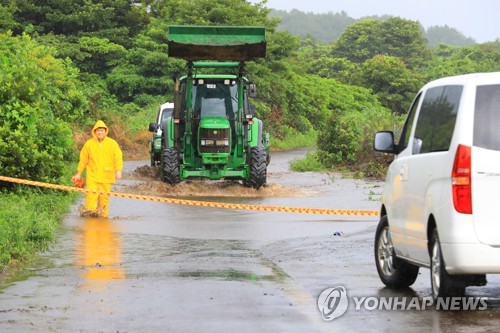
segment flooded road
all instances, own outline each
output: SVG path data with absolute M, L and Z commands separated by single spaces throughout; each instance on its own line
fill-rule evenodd
M 196 207 L 117 198 L 111 198 L 110 219 L 79 218 L 76 205 L 65 220 L 58 242 L 31 267 L 25 278 L 11 283 L 0 290 L 0 332 L 325 332 L 496 332 L 500 324 L 500 313 L 493 303 L 485 311 L 437 311 L 431 308 L 419 311 L 357 310 L 353 301 L 344 315 L 331 321 L 324 321 L 318 309 L 317 299 L 324 289 L 343 286 L 350 297 L 376 297 L 389 296 L 421 299 L 431 294 L 429 271 L 423 268 L 413 288 L 402 291 L 385 290 L 376 273 L 373 256 L 373 240 L 377 219 L 372 217 L 329 216 L 249 211 Z M 258 191 L 231 182 L 186 182 L 174 188 L 152 179 L 154 172 L 145 162 L 126 162 L 126 177 L 114 186 L 114 191 L 129 193 L 234 203 L 339 209 L 378 209 L 382 183 L 377 181 L 353 180 L 334 173 L 295 173 L 288 170 L 290 160 L 304 156 L 305 151 L 274 153 L 268 172 L 269 186 Z M 500 278 L 488 275 L 489 284 L 485 287 L 467 289 L 469 295 L 500 297 Z

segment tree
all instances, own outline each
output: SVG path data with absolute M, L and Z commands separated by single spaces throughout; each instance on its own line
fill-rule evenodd
M 349 84 L 356 85 L 360 83 L 361 67 L 359 64 L 356 64 L 344 58 L 334 58 L 325 56 L 313 61 L 309 70 L 309 73 L 318 75 L 325 78 L 333 78 L 345 84 Z
M 413 69 L 420 67 L 430 58 L 430 52 L 427 46 L 426 40 L 423 36 L 420 25 L 416 22 L 396 17 L 392 17 L 383 21 L 371 19 L 360 21 L 348 27 L 337 41 L 334 42 L 331 56 L 338 58 L 344 58 L 356 63 L 363 63 L 377 55 L 385 55 L 400 58 L 408 68 Z
M 292 52 L 299 46 L 299 38 L 291 35 L 289 32 L 283 31 L 277 32 L 269 32 L 266 37 L 268 43 L 266 51 L 266 59 L 269 61 L 283 60 L 291 56 Z
M 169 58 L 167 54 L 168 26 L 177 24 L 216 25 L 268 26 L 268 60 L 275 60 L 287 57 L 298 44 L 297 39 L 286 32 L 273 33 L 276 22 L 268 20 L 267 16 L 269 11 L 260 4 L 253 5 L 246 1 L 234 0 L 203 0 L 199 1 L 181 0 L 168 0 L 159 2 L 151 2 L 145 1 L 143 5 L 149 5 L 151 15 L 149 25 L 133 38 L 133 45 L 127 50 L 127 54 L 109 74 L 106 79 L 109 88 L 122 102 L 133 102 L 142 99 L 145 95 L 156 96 L 169 96 L 173 90 L 172 75 L 184 72 L 185 61 L 174 58 Z
M 281 22 L 278 26 L 278 29 L 287 31 L 294 35 L 297 35 L 305 38 L 309 37 L 324 43 L 330 43 L 339 37 L 345 29 L 348 26 L 354 23 L 355 19 L 348 16 L 346 12 L 344 11 L 337 13 L 330 12 L 321 14 L 307 13 L 294 9 L 289 12 L 280 10 L 276 10 L 272 9 L 269 16 L 280 18 Z
M 332 57 L 337 58 L 344 58 L 356 63 L 362 63 L 377 54 L 381 54 L 382 45 L 381 45 L 381 38 L 377 33 L 379 30 L 381 23 L 380 21 L 372 19 L 360 21 L 346 28 L 339 39 L 334 42 L 331 54 Z
M 406 113 L 415 94 L 423 84 L 422 78 L 413 71 L 408 70 L 403 62 L 399 58 L 388 56 L 378 55 L 373 58 L 365 62 L 362 69 L 361 80 L 362 86 L 370 88 L 377 96 L 380 102 L 394 113 L 402 114 Z
M 252 26 L 264 26 L 270 31 L 274 30 L 279 20 L 268 19 L 268 15 L 271 10 L 264 6 L 265 2 L 258 3 L 254 5 L 247 1 L 235 0 L 199 0 L 195 1 L 189 0 L 165 0 L 163 5 L 155 5 L 154 12 L 158 13 L 171 24 L 198 25 L 221 25 Z
M 13 5 L 9 5 L 5 6 L 0 3 L 0 31 L 7 31 L 12 30 L 16 28 L 18 24 L 15 19 L 14 16 L 15 10 L 16 12 L 16 7 Z
M 14 17 L 18 25 L 14 32 L 16 34 L 36 32 L 41 35 L 52 33 L 56 35 L 75 36 L 82 36 L 106 38 L 112 42 L 124 46 L 129 46 L 130 38 L 136 35 L 149 22 L 145 7 L 135 5 L 129 0 L 39 0 L 35 2 L 31 0 L 0 0 L 4 3 L 15 3 L 17 8 Z
M 442 44 L 433 49 L 433 58 L 428 64 L 424 73 L 426 81 L 434 80 L 441 77 L 478 72 L 491 72 L 500 71 L 500 41 L 463 47 L 456 47 Z
M 82 60 L 77 62 L 78 67 L 85 72 L 90 73 L 98 74 L 104 77 L 126 54 L 126 49 L 121 45 L 110 42 L 107 38 L 89 37 L 84 37 L 78 38 L 78 43 L 80 51 L 84 56 Z
M 466 37 L 460 32 L 457 29 L 449 27 L 447 24 L 443 26 L 432 26 L 428 28 L 425 33 L 425 36 L 428 41 L 429 46 L 435 46 L 439 44 L 444 44 L 456 46 L 466 46 L 471 45 L 476 43 L 475 39 L 468 37 Z

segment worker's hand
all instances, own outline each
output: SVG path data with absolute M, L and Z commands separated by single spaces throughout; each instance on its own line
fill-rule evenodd
M 81 179 L 81 175 L 80 173 L 76 173 L 71 179 L 73 182 L 78 181 L 82 180 Z
M 118 170 L 115 172 L 115 178 L 117 179 L 121 179 L 122 177 L 122 171 Z
M 85 186 L 85 182 L 83 178 L 81 177 L 81 173 L 76 173 L 71 179 L 75 187 L 82 188 Z

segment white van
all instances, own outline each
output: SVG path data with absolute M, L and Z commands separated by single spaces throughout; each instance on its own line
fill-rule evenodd
M 486 273 L 500 273 L 500 214 L 497 210 L 500 206 L 500 72 L 463 75 L 440 79 L 427 84 L 419 91 L 410 108 L 400 138 L 396 144 L 393 132 L 379 132 L 375 135 L 374 146 L 375 150 L 396 155 L 388 170 L 382 199 L 381 216 L 375 239 L 375 256 L 377 269 L 382 282 L 389 287 L 399 288 L 411 286 L 416 278 L 420 267 L 430 268 L 433 297 L 461 296 L 467 286 L 482 286 L 486 284 Z
M 149 144 L 149 148 L 151 161 L 151 167 L 159 164 L 161 160 L 161 156 L 163 148 L 162 143 L 162 137 L 163 129 L 166 125 L 168 118 L 172 116 L 174 108 L 174 103 L 168 102 L 160 105 L 156 115 L 155 122 L 149 123 L 149 131 L 153 133 Z

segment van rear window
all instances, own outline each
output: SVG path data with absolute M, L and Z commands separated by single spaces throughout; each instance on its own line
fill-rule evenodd
M 490 85 L 478 86 L 476 90 L 475 110 L 474 121 L 473 145 L 476 146 L 487 149 L 500 151 L 500 85 Z

